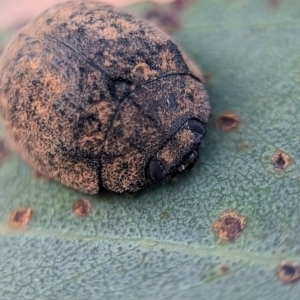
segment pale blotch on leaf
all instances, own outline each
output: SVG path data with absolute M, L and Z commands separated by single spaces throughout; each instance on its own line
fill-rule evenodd
M 227 132 L 227 131 L 231 131 L 239 127 L 240 121 L 240 119 L 238 115 L 233 112 L 225 112 L 218 116 L 217 117 L 215 122 L 217 127 L 219 130 Z
M 238 151 L 245 151 L 249 149 L 250 147 L 249 143 L 247 142 L 240 142 L 242 143 L 238 143 L 237 148 Z
M 32 209 L 28 207 L 20 207 L 16 209 L 11 213 L 9 221 L 9 224 L 14 227 L 22 227 L 26 225 L 27 225 L 31 218 L 33 213 Z
M 166 212 L 162 212 L 161 217 L 161 218 L 167 220 L 165 219 L 169 219 L 170 216 L 168 212 L 164 211 Z
M 90 204 L 89 200 L 85 199 L 81 199 L 77 201 L 76 201 L 73 206 L 73 211 L 76 215 L 81 216 L 85 216 L 89 214 L 90 210 Z
M 272 158 L 272 162 L 273 166 L 276 171 L 281 171 L 285 169 L 290 165 L 291 161 L 291 160 L 290 156 L 286 153 L 282 151 L 277 151 L 273 154 Z
M 237 213 L 233 211 L 229 211 L 222 214 L 216 222 L 214 222 L 213 226 L 213 230 L 217 233 L 218 237 L 223 240 L 227 240 L 231 242 L 234 242 L 237 237 L 241 234 L 246 224 L 246 218 L 237 214 Z
M 299 263 L 287 262 L 283 262 L 279 265 L 278 272 L 279 278 L 285 283 L 293 283 L 300 280 L 300 265 Z

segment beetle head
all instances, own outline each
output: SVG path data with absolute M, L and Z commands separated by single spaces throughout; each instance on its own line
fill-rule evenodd
M 197 120 L 192 119 L 186 122 L 166 143 L 157 153 L 155 157 L 148 162 L 147 171 L 147 176 L 154 182 L 168 182 L 175 176 L 178 174 L 183 173 L 193 168 L 199 157 L 199 146 L 201 145 L 201 141 L 205 134 L 205 129 L 204 124 Z

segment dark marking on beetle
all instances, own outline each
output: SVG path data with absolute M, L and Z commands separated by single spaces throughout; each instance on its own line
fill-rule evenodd
M 10 153 L 9 149 L 8 148 L 7 144 L 5 140 L 0 140 L 0 164 L 2 163 L 9 157 Z
M 26 225 L 27 225 L 31 218 L 33 213 L 32 209 L 28 207 L 20 207 L 16 209 L 11 213 L 9 221 L 9 224 L 14 227 L 22 227 Z
M 161 220 L 162 219 L 166 220 L 169 219 L 170 216 L 168 212 L 164 211 L 166 212 L 162 212 L 161 216 Z
M 233 112 L 225 112 L 218 116 L 217 117 L 215 121 L 216 125 L 219 130 L 227 132 L 227 131 L 231 131 L 239 127 L 240 121 L 240 119 L 238 115 Z
M 50 25 L 53 21 L 53 19 L 51 18 L 49 18 L 44 22 L 48 25 Z
M 72 207 L 74 214 L 75 214 L 82 217 L 88 215 L 90 211 L 90 207 L 91 207 L 89 200 L 85 199 L 80 199 L 74 203 L 73 208 Z
M 174 93 L 170 93 L 169 98 L 169 103 L 170 107 L 172 110 L 176 110 L 177 108 L 177 102 L 176 95 Z
M 85 29 L 81 26 L 79 26 L 77 30 L 78 33 L 80 34 L 84 34 L 85 33 Z
M 272 158 L 272 162 L 273 166 L 276 171 L 282 171 L 286 169 L 290 164 L 291 163 L 291 159 L 289 155 L 286 153 L 282 151 L 277 151 L 273 154 Z
M 229 242 L 234 242 L 237 237 L 242 233 L 246 224 L 246 218 L 237 214 L 237 213 L 233 211 L 229 211 L 222 214 L 218 220 L 213 224 L 213 229 L 217 234 L 219 238 L 219 239 L 226 240 L 231 241 Z
M 114 80 L 114 84 L 112 93 L 120 102 L 130 95 L 131 89 L 130 90 L 131 84 L 132 83 L 126 80 L 118 79 L 116 80 Z
M 285 283 L 294 283 L 300 280 L 300 265 L 299 263 L 289 262 L 283 262 L 279 265 L 278 269 L 278 273 L 279 279 Z

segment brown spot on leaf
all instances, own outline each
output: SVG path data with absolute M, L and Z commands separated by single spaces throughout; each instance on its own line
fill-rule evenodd
M 169 219 L 170 216 L 168 212 L 164 212 L 161 214 L 161 218 L 167 220 L 165 219 Z
M 240 119 L 238 115 L 233 112 L 226 112 L 222 114 L 218 116 L 217 115 L 216 122 L 215 120 L 217 128 L 223 131 L 230 131 L 235 129 L 239 126 L 240 122 Z
M 81 199 L 74 203 L 73 207 L 73 211 L 76 215 L 81 216 L 85 216 L 89 214 L 90 210 L 90 204 L 89 200 L 85 199 Z
M 281 171 L 285 169 L 290 165 L 291 161 L 291 160 L 290 156 L 286 153 L 282 151 L 277 151 L 273 154 L 272 158 L 272 162 L 273 166 L 276 171 Z
M 207 73 L 204 73 L 203 75 L 205 82 L 208 82 L 211 78 L 211 74 Z
M 225 265 L 222 265 L 220 268 L 221 272 L 223 273 L 227 273 L 229 270 L 229 266 Z
M 4 140 L 0 140 L 0 164 L 5 161 L 8 157 L 10 152 L 5 141 Z
M 9 224 L 14 227 L 21 227 L 27 225 L 31 218 L 33 213 L 31 208 L 27 207 L 22 207 L 18 208 L 12 212 L 10 217 Z
M 188 5 L 193 1 L 191 0 L 174 0 L 176 1 L 172 1 L 171 4 L 170 4 L 173 9 L 173 10 L 180 11 L 180 12 Z
M 283 262 L 279 265 L 278 272 L 279 278 L 285 283 L 293 283 L 300 280 L 300 264 L 291 262 Z
M 180 27 L 180 21 L 178 17 L 178 15 L 170 13 L 171 12 L 161 10 L 160 8 L 155 8 L 153 9 L 148 11 L 144 16 L 145 20 L 146 19 L 157 27 L 159 28 L 163 31 L 169 34 L 171 34 L 178 30 Z
M 48 180 L 48 178 L 41 172 L 37 170 L 33 170 L 32 173 L 33 177 L 38 180 Z
M 225 240 L 232 242 L 240 235 L 244 228 L 246 224 L 246 218 L 237 214 L 236 212 L 232 211 L 224 213 L 220 216 L 220 217 L 213 225 L 213 230 L 217 233 L 219 238 Z
M 176 0 L 170 3 L 171 4 L 163 8 L 160 6 L 152 9 L 147 12 L 144 16 L 145 20 L 146 19 L 165 32 L 169 34 L 171 34 L 178 30 L 181 26 L 181 15 L 186 6 L 192 1 L 188 0 Z
M 269 7 L 273 8 L 277 8 L 280 2 L 279 0 L 268 0 L 268 3 Z

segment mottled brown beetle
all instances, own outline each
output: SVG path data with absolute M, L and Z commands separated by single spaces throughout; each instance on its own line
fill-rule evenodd
M 205 132 L 204 125 L 208 120 L 210 109 L 208 98 L 201 80 L 201 73 L 166 35 L 144 21 L 106 5 L 91 1 L 78 2 L 70 1 L 55 6 L 43 13 L 19 32 L 17 36 L 4 51 L 0 63 L 0 107 L 9 137 L 16 149 L 31 166 L 40 172 L 66 185 L 87 193 L 97 193 L 102 187 L 115 192 L 134 192 L 145 187 L 149 178 L 155 182 L 168 181 L 174 176 L 193 167 L 198 158 L 199 147 Z

